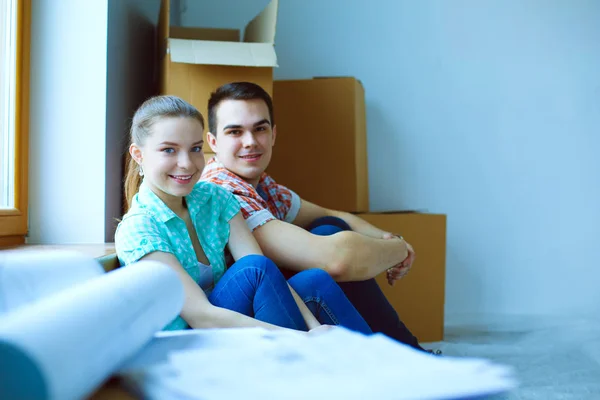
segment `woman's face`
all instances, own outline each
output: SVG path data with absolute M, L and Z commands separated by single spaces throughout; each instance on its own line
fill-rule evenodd
M 133 156 L 143 169 L 144 175 L 144 181 L 156 195 L 168 205 L 181 205 L 181 198 L 189 194 L 200 177 L 205 165 L 204 155 L 202 150 L 203 140 L 203 127 L 197 119 L 186 117 L 168 117 L 162 119 L 153 125 L 144 145 L 139 147 L 138 158 L 134 155 L 135 149 L 131 150 Z

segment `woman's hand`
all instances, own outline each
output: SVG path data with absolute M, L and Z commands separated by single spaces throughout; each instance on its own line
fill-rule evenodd
M 325 325 L 320 325 L 313 328 L 308 331 L 308 334 L 311 335 L 318 335 L 336 328 L 336 326 L 334 325 L 329 325 L 323 324 Z

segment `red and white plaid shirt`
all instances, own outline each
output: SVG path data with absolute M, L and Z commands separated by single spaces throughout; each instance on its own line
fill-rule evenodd
M 252 231 L 270 221 L 276 219 L 292 223 L 297 216 L 301 203 L 301 199 L 296 193 L 284 186 L 276 183 L 269 175 L 263 173 L 256 188 L 225 168 L 214 156 L 207 164 L 201 176 L 201 180 L 212 182 L 233 193 L 240 204 L 241 210 L 247 224 Z

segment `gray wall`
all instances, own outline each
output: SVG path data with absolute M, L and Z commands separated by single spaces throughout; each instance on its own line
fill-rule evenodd
M 138 106 L 145 100 L 158 92 L 158 70 L 156 62 L 156 27 L 161 0 L 108 0 L 108 31 L 106 128 L 106 215 L 105 238 L 106 242 L 113 242 L 117 219 L 123 215 L 122 203 L 123 195 L 124 158 L 129 144 L 128 132 L 133 114 Z
M 30 118 L 29 197 L 29 228 L 28 243 L 98 243 L 104 241 L 105 214 L 106 94 L 106 66 L 107 0 L 97 0 L 86 2 L 75 0 L 66 0 L 58 2 L 51 0 L 32 0 L 31 53 Z

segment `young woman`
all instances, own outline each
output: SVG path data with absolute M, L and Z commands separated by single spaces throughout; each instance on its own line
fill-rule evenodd
M 334 280 L 323 270 L 315 269 L 300 272 L 287 282 L 273 262 L 264 256 L 239 211 L 240 207 L 233 195 L 215 184 L 198 181 L 205 165 L 202 149 L 204 122 L 202 115 L 192 106 L 179 98 L 171 96 L 159 96 L 147 100 L 135 113 L 131 129 L 130 157 L 125 184 L 125 189 L 128 211 L 118 226 L 115 239 L 117 254 L 121 262 L 126 265 L 142 259 L 150 259 L 165 263 L 178 273 L 185 289 L 185 303 L 180 315 L 164 328 L 169 329 L 228 327 L 262 327 L 270 329 L 291 329 L 303 331 L 321 330 L 331 325 L 339 325 L 367 334 L 372 331 L 350 303 Z M 225 253 L 226 247 L 236 262 L 227 269 Z

